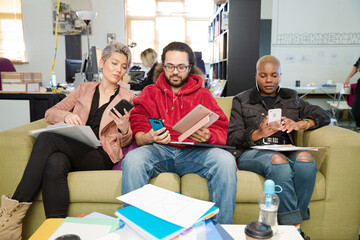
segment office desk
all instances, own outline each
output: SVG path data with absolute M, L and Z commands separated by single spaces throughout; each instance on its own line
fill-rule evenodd
M 295 90 L 298 92 L 300 98 L 302 98 L 307 101 L 314 105 L 317 105 L 321 107 L 326 110 L 331 110 L 327 102 L 328 101 L 337 99 L 336 87 L 324 87 L 320 86 L 308 87 L 288 87 L 284 86 L 284 88 L 287 88 Z
M 336 98 L 336 86 L 332 87 L 312 86 L 314 87 L 286 87 L 284 88 L 289 88 L 297 91 L 300 97 L 303 98 L 308 95 L 310 94 L 319 95 L 324 95 L 324 94 L 330 97 L 331 98 Z
M 24 124 L 38 120 L 44 117 L 46 110 L 50 108 L 59 102 L 66 97 L 64 94 L 56 94 L 48 92 L 42 93 L 28 93 L 10 92 L 6 92 L 0 91 L 0 109 L 2 117 L 0 120 L 0 131 L 4 130 Z

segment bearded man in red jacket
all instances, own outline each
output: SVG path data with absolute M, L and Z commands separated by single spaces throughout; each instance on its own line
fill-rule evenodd
M 187 147 L 182 145 L 172 145 L 170 141 L 178 141 L 179 133 L 172 129 L 175 124 L 199 104 L 204 106 L 219 115 L 219 119 L 207 128 L 202 127 L 184 141 L 188 141 L 221 145 L 226 145 L 228 120 L 209 90 L 202 87 L 202 78 L 195 74 L 195 57 L 193 51 L 187 44 L 179 42 L 172 42 L 165 47 L 161 56 L 162 64 L 162 71 L 155 84 L 148 85 L 133 102 L 134 106 L 130 116 L 131 128 L 136 141 L 140 147 L 130 151 L 122 161 L 122 195 L 148 184 L 150 179 L 164 172 L 172 172 L 177 174 L 181 177 L 186 174 L 194 173 L 206 178 L 209 190 L 210 199 L 221 210 L 216 217 L 221 224 L 231 224 L 234 212 L 237 180 L 236 173 L 237 169 L 234 156 L 222 148 Z M 148 119 L 149 117 L 162 119 L 165 127 L 156 131 L 152 129 Z

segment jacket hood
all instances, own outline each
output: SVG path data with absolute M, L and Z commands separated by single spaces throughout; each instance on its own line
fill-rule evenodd
M 184 95 L 188 95 L 198 90 L 202 87 L 202 82 L 203 82 L 202 78 L 198 75 L 190 73 L 188 77 L 188 82 L 183 86 L 179 92 L 175 93 L 175 95 L 179 94 Z M 172 97 L 172 91 L 170 86 L 166 80 L 164 72 L 162 72 L 158 78 L 156 82 L 156 86 L 163 92 L 168 95 Z

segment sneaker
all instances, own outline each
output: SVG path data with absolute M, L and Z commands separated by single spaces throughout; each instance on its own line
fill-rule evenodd
M 305 240 L 310 240 L 310 237 L 309 236 L 305 236 L 307 235 L 302 231 L 300 229 L 300 234 L 303 238 Z

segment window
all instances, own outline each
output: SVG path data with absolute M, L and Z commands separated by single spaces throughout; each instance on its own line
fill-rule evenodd
M 140 53 L 147 48 L 153 48 L 158 52 L 159 58 L 164 47 L 169 43 L 173 41 L 178 41 L 185 42 L 190 45 L 193 51 L 201 51 L 205 62 L 209 62 L 210 50 L 210 46 L 208 42 L 208 28 L 209 22 L 214 12 L 214 1 L 212 0 L 158 0 L 126 0 L 126 33 L 127 43 L 136 42 L 137 46 L 131 49 L 134 63 L 141 63 L 140 57 Z
M 4 57 L 9 59 L 15 62 L 25 62 L 25 47 L 23 35 L 22 12 L 21 4 L 21 0 L 1 0 L 0 3 L 0 57 Z

